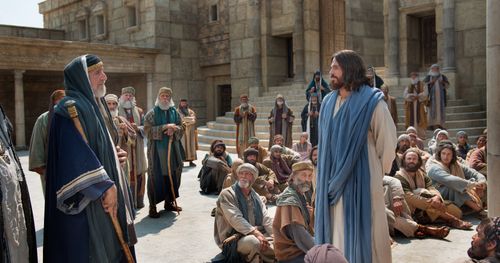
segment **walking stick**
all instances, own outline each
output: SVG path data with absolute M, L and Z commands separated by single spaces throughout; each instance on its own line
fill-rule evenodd
M 171 147 L 174 135 L 172 134 L 173 135 L 169 137 L 168 148 L 167 159 L 168 173 L 170 184 L 172 195 L 173 201 L 178 215 L 180 215 L 180 213 L 176 200 L 176 198 L 173 184 L 173 180 L 171 172 L 171 166 L 170 162 L 171 158 Z
M 123 233 L 119 224 L 117 217 L 111 213 L 108 213 L 112 222 L 114 229 L 120 244 L 125 254 L 128 263 L 133 263 L 135 262 L 132 255 L 127 243 L 125 242 L 123 237 Z M 82 137 L 85 142 L 88 143 L 87 139 L 80 121 L 78 117 L 79 116 L 77 110 L 75 106 L 75 100 L 69 100 L 65 102 L 65 107 L 66 107 L 71 118 L 76 128 Z

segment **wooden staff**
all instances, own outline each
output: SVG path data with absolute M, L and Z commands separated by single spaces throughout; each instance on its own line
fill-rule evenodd
M 173 201 L 178 215 L 180 215 L 180 213 L 176 200 L 176 198 L 173 184 L 173 180 L 171 172 L 171 162 L 170 164 L 171 156 L 171 147 L 173 140 L 174 134 L 170 135 L 172 136 L 169 136 L 168 148 L 167 159 L 168 173 L 172 195 Z
M 125 254 L 128 263 L 133 263 L 135 262 L 132 255 L 128 245 L 124 240 L 122 230 L 117 218 L 114 214 L 108 213 L 112 222 L 114 229 L 120 244 Z M 88 143 L 88 141 L 82 127 L 77 110 L 75 106 L 75 100 L 67 100 L 64 105 L 67 109 L 70 116 L 76 128 L 82 137 L 85 142 Z

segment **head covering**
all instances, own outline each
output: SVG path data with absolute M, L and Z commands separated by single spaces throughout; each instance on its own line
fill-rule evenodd
M 246 94 L 241 94 L 240 96 L 240 100 L 244 98 L 247 98 L 248 100 L 248 95 Z
M 271 153 L 274 152 L 282 152 L 283 149 L 282 146 L 276 144 L 274 145 L 270 148 Z
M 273 139 L 273 141 L 277 140 L 278 139 L 284 139 L 284 137 L 280 134 L 276 134 Z
M 448 139 L 449 137 L 449 135 L 447 131 L 445 130 L 441 130 L 437 133 L 436 138 L 441 134 L 447 135 L 446 136 Z
M 101 68 L 103 67 L 103 63 L 99 57 L 95 55 L 89 54 L 87 55 L 85 55 L 87 70 L 87 72 L 91 72 Z
M 406 140 L 410 141 L 410 136 L 407 134 L 401 134 L 398 138 L 398 143 L 404 140 Z
M 416 138 L 418 138 L 417 134 L 413 132 L 409 132 L 411 133 L 408 133 L 408 136 Z
M 158 97 L 163 93 L 167 93 L 168 96 L 172 96 L 172 90 L 170 88 L 166 87 L 161 87 L 158 92 Z
M 250 172 L 253 176 L 254 181 L 257 178 L 258 172 L 257 168 L 251 164 L 247 163 L 243 163 L 237 168 L 236 173 L 239 174 L 241 172 L 246 171 Z
M 226 146 L 225 144 L 221 142 L 218 142 L 214 144 L 212 150 L 213 151 L 215 151 L 215 148 L 220 146 L 223 147 L 224 151 L 226 150 Z
M 433 137 L 436 138 L 438 133 L 442 130 L 438 128 L 436 129 L 435 129 L 433 133 Z
M 431 69 L 436 68 L 440 68 L 439 64 L 432 64 L 430 68 Z
M 412 126 L 409 126 L 406 131 L 407 134 L 412 133 L 417 133 L 416 129 Z
M 249 144 L 257 144 L 259 143 L 259 139 L 256 137 L 250 137 L 248 141 Z
M 331 244 L 324 244 L 320 245 L 317 245 L 311 248 L 307 253 L 304 259 L 304 263 L 327 263 L 331 262 L 340 263 L 349 263 L 346 259 L 342 254 L 342 252 Z
M 107 102 L 112 101 L 118 103 L 118 96 L 114 94 L 108 94 L 104 97 L 106 101 Z
M 248 156 L 253 155 L 257 156 L 258 157 L 259 152 L 257 152 L 259 151 L 253 148 L 247 148 L 244 152 L 244 159 L 247 159 Z
M 135 89 L 131 86 L 126 87 L 122 88 L 121 93 L 122 95 L 127 93 L 131 94 L 135 96 Z
M 459 131 L 456 133 L 456 137 L 463 136 L 467 139 L 468 138 L 468 134 L 464 131 Z
M 65 96 L 65 91 L 61 89 L 60 89 L 53 91 L 53 93 L 51 95 L 51 100 L 52 104 L 54 104 L 56 100 L 57 101 L 61 99 Z
M 298 162 L 292 165 L 292 171 L 295 172 L 304 170 L 308 170 L 312 171 L 315 169 L 310 161 L 300 161 L 302 162 Z
M 314 76 L 319 76 L 317 75 L 321 76 L 321 71 L 320 70 L 316 70 L 314 74 Z
M 284 101 L 284 96 L 281 94 L 277 94 L 276 99 L 276 100 L 279 99 L 283 99 Z

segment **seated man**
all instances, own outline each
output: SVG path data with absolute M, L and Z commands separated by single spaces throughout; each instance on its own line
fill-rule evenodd
M 445 140 L 440 142 L 436 149 L 435 158 L 430 161 L 432 162 L 428 167 L 427 174 L 432 179 L 435 186 L 445 200 L 450 200 L 456 205 L 461 208 L 466 207 L 471 209 L 477 213 L 478 217 L 482 218 L 487 214 L 483 209 L 483 202 L 482 198 L 485 197 L 486 189 L 486 178 L 477 171 L 462 164 L 457 161 L 457 154 L 454 145 L 449 141 Z
M 413 148 L 417 148 L 423 151 L 424 149 L 424 142 L 418 137 L 416 133 L 410 132 L 408 133 L 407 133 L 410 137 L 410 146 Z M 411 126 L 410 128 L 412 128 Z
M 256 137 L 250 137 L 248 141 L 249 147 L 249 148 L 253 148 L 259 152 L 257 163 L 262 163 L 264 159 L 268 157 L 268 151 L 259 144 L 260 142 L 258 138 Z
M 230 187 L 225 189 L 221 192 L 217 201 L 217 206 L 214 227 L 214 235 L 216 243 L 222 250 L 224 255 L 229 262 L 274 262 L 274 251 L 271 243 L 272 227 L 272 219 L 269 215 L 265 205 L 254 190 L 252 189 L 252 185 L 256 180 L 258 172 L 256 168 L 250 164 L 243 164 L 237 169 L 238 181 Z M 228 258 L 230 254 L 240 258 Z
M 476 146 L 471 148 L 467 154 L 466 158 L 466 162 L 469 163 L 470 163 L 470 158 L 473 152 L 477 149 L 482 148 L 482 147 L 487 145 L 487 139 L 486 135 L 479 135 L 477 139 L 476 140 Z
M 292 172 L 291 168 L 294 163 L 298 162 L 298 158 L 290 155 L 285 155 L 281 153 L 282 147 L 278 145 L 273 145 L 271 148 L 271 155 L 262 162 L 265 166 L 273 171 L 277 178 L 278 184 L 274 186 L 277 186 L 282 192 L 288 185 L 288 180 Z
M 227 175 L 227 176 L 223 184 L 223 189 L 227 188 L 233 185 L 238 180 L 236 171 L 239 166 L 245 162 L 241 159 L 238 158 L 234 160 L 232 165 L 231 168 L 231 173 Z
M 396 156 L 393 162 L 393 164 L 389 176 L 394 176 L 396 172 L 400 169 L 402 158 L 402 156 L 406 151 L 407 150 L 411 148 L 411 141 L 410 136 L 406 134 L 403 134 L 398 137 L 398 143 L 396 147 Z M 412 148 L 419 154 L 422 159 L 424 164 L 425 164 L 428 159 L 430 158 L 430 154 L 417 148 Z
M 226 147 L 224 143 L 217 141 L 216 144 L 212 143 L 211 154 L 206 156 L 205 157 L 202 162 L 202 167 L 199 173 L 200 182 L 200 186 L 202 193 L 207 194 L 213 193 L 218 194 L 222 190 L 223 184 L 226 179 L 227 175 L 231 172 L 231 163 L 228 163 L 224 155 L 226 151 Z
M 441 130 L 437 133 L 435 142 L 434 144 L 429 146 L 429 152 L 432 156 L 433 155 L 436 153 L 436 149 L 440 142 L 444 140 L 449 140 L 449 135 L 447 131 L 445 130 Z
M 476 229 L 477 233 L 473 235 L 471 245 L 467 252 L 470 259 L 463 262 L 466 263 L 496 263 L 500 262 L 500 217 L 492 217 L 484 220 L 480 223 Z
M 292 155 L 296 156 L 300 158 L 300 154 L 285 146 L 284 143 L 284 139 L 282 135 L 280 134 L 276 135 L 275 135 L 273 139 L 273 145 L 280 145 L 282 148 L 282 153 L 286 155 Z
M 288 187 L 283 192 L 279 197 L 277 201 L 277 207 L 273 225 L 273 231 L 275 239 L 275 248 L 276 258 L 280 263 L 297 262 L 304 262 L 304 256 L 314 245 L 314 239 L 313 235 L 314 231 L 313 208 L 306 201 L 305 193 L 311 189 L 312 183 L 313 165 L 309 162 L 300 162 L 293 165 Z
M 388 176 L 384 176 L 383 181 L 386 210 L 387 220 L 388 218 L 389 229 L 391 236 L 395 236 L 395 230 L 397 230 L 407 237 L 417 237 L 422 238 L 426 236 L 443 239 L 448 235 L 450 230 L 446 227 L 432 227 L 419 224 L 413 220 L 411 213 L 406 202 L 405 202 L 403 189 L 399 180 L 393 177 Z
M 249 163 L 256 167 L 258 171 L 258 176 L 253 185 L 253 189 L 261 196 L 265 197 L 267 200 L 267 202 L 275 202 L 277 197 L 276 195 L 281 192 L 278 187 L 274 185 L 278 185 L 278 181 L 274 172 L 270 169 L 262 164 L 257 162 L 258 156 L 258 151 L 252 148 L 249 148 L 244 151 L 244 162 Z
M 307 132 L 303 132 L 300 137 L 300 141 L 292 145 L 292 150 L 296 152 L 300 155 L 300 161 L 308 160 L 309 154 L 312 148 L 312 145 L 309 141 L 308 143 L 309 136 Z
M 340 250 L 334 246 L 328 243 L 324 244 L 316 245 L 309 250 L 306 255 L 304 259 L 304 263 L 323 263 L 327 262 L 344 263 L 348 263 L 347 259 L 344 256 Z
M 474 169 L 479 172 L 485 176 L 487 176 L 487 145 L 484 146 L 473 151 L 473 152 L 470 156 L 469 163 L 470 167 Z
M 449 226 L 460 229 L 469 229 L 472 227 L 471 223 L 460 220 L 462 216 L 461 210 L 451 202 L 443 200 L 439 191 L 435 189 L 430 178 L 426 174 L 422 167 L 422 160 L 415 149 L 409 149 L 403 154 L 401 168 L 396 174 L 395 178 L 400 180 L 404 193 L 404 197 L 410 209 L 412 217 L 416 219 L 418 223 L 431 223 L 439 219 L 444 220 Z
M 468 152 L 471 150 L 471 147 L 468 142 L 468 134 L 464 131 L 458 131 L 456 134 L 457 142 L 456 147 L 458 156 L 462 158 L 464 160 L 466 160 Z

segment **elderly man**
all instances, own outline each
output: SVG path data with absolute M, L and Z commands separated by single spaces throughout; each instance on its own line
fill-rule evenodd
M 289 178 L 292 173 L 292 165 L 300 160 L 291 155 L 283 155 L 281 146 L 277 145 L 273 145 L 271 148 L 271 152 L 270 156 L 263 161 L 263 164 L 274 172 L 278 181 L 278 185 L 274 185 L 282 192 L 288 185 L 287 183 Z
M 252 137 L 248 140 L 249 148 L 252 148 L 258 151 L 258 158 L 257 162 L 262 163 L 264 159 L 268 157 L 268 152 L 265 148 L 260 145 L 260 142 L 258 138 L 256 137 Z
M 26 178 L 22 168 L 21 163 L 15 151 L 11 138 L 13 130 L 12 124 L 6 115 L 2 106 L 0 104 L 0 193 L 2 197 L 0 201 L 0 234 L 0 244 L 2 248 L 0 251 L 0 257 L 2 262 L 10 263 L 19 262 L 37 262 L 37 248 L 34 221 L 28 188 Z
M 316 146 L 318 142 L 318 132 L 319 134 L 318 126 L 318 122 L 321 105 L 318 101 L 318 97 L 316 93 L 313 93 L 309 102 L 305 105 L 301 114 L 301 120 L 302 132 L 306 132 L 310 135 L 310 139 L 308 141 L 313 145 L 311 146 Z
M 56 90 L 51 94 L 50 101 L 49 110 L 41 114 L 37 119 L 34 125 L 31 138 L 29 150 L 29 170 L 38 173 L 40 177 L 42 185 L 42 190 L 45 196 L 45 174 L 47 157 L 48 131 L 48 127 L 49 119 L 51 119 L 54 111 L 54 107 L 65 95 L 65 90 Z
M 384 83 L 384 81 L 377 75 L 374 67 L 370 65 L 366 69 L 366 76 L 368 79 L 368 85 L 372 87 L 377 87 L 375 88 L 381 89 L 381 88 Z
M 449 86 L 449 82 L 446 76 L 440 73 L 440 68 L 438 64 L 433 64 L 430 68 L 428 75 L 425 77 L 424 82 L 428 91 L 429 95 L 428 112 L 428 124 L 431 129 L 439 128 L 444 129 L 445 120 L 446 115 L 445 111 L 446 103 L 446 90 Z
M 300 154 L 296 152 L 290 148 L 284 145 L 284 137 L 280 134 L 276 135 L 275 135 L 273 139 L 272 145 L 270 145 L 270 147 L 274 145 L 280 145 L 282 148 L 282 153 L 286 155 L 293 155 L 299 158 L 300 158 Z
M 312 145 L 309 141 L 309 135 L 307 132 L 303 132 L 300 137 L 300 138 L 299 142 L 294 143 L 292 147 L 292 150 L 296 152 L 300 155 L 300 160 L 302 161 L 307 160 L 310 152 L 313 146 Z
M 196 117 L 195 112 L 190 108 L 186 99 L 181 99 L 179 104 L 178 111 L 182 119 L 186 126 L 185 133 L 181 141 L 184 148 L 185 154 L 185 161 L 188 161 L 191 167 L 197 166 L 192 162 L 197 159 L 196 151 L 198 147 L 197 142 Z
M 400 180 L 404 193 L 404 197 L 409 207 L 412 216 L 420 222 L 434 222 L 439 218 L 445 221 L 449 226 L 460 229 L 469 229 L 473 224 L 460 220 L 462 214 L 459 208 L 452 203 L 443 199 L 440 193 L 432 184 L 431 180 L 421 168 L 423 167 L 422 159 L 415 149 L 409 149 L 403 154 L 401 168 L 396 174 L 395 178 Z
M 133 195 L 135 204 L 138 209 L 144 207 L 144 199 L 146 179 L 145 174 L 147 170 L 147 163 L 144 150 L 144 140 L 145 136 L 144 131 L 144 117 L 143 119 L 144 114 L 143 110 L 136 105 L 135 90 L 133 87 L 124 87 L 122 90 L 118 106 L 118 115 L 126 119 L 133 128 L 137 135 L 134 142 L 130 147 L 130 150 L 128 158 L 130 171 L 130 176 L 131 188 Z
M 398 138 L 398 144 L 396 148 L 396 156 L 393 162 L 392 166 L 391 171 L 388 175 L 392 176 L 393 177 L 399 169 L 400 169 L 402 160 L 402 156 L 408 149 L 412 148 L 411 145 L 411 138 L 409 135 L 405 134 L 401 134 Z M 428 161 L 427 160 L 431 158 L 430 154 L 417 148 L 413 148 L 419 155 L 422 159 L 424 164 Z
M 404 91 L 403 96 L 405 100 L 405 121 L 406 127 L 411 126 L 415 127 L 417 135 L 421 138 L 426 138 L 427 121 L 427 117 L 425 109 L 425 106 L 428 100 L 428 90 L 424 87 L 423 83 L 418 78 L 418 72 L 411 72 L 410 74 L 411 80 L 410 78 L 411 83 L 406 87 Z
M 236 107 L 234 111 L 234 121 L 236 124 L 236 148 L 239 159 L 243 157 L 243 153 L 248 146 L 248 139 L 255 136 L 255 125 L 254 123 L 257 117 L 257 113 L 256 108 L 252 105 L 248 103 L 248 95 L 244 94 L 240 96 L 240 106 Z
M 414 221 L 408 206 L 405 200 L 402 186 L 400 181 L 394 177 L 384 176 L 383 179 L 383 183 L 385 191 L 386 213 L 388 218 L 389 228 L 391 235 L 395 236 L 395 230 L 397 230 L 407 237 L 417 237 L 421 238 L 426 237 L 431 237 L 443 239 L 448 235 L 450 231 L 448 227 L 433 227 L 421 225 Z
M 467 252 L 470 259 L 463 262 L 464 263 L 496 263 L 500 262 L 500 217 L 492 217 L 484 220 L 480 223 L 476 229 L 476 234 L 472 238 L 471 246 Z
M 115 146 L 117 142 L 111 139 L 118 138 L 116 128 L 104 100 L 106 92 L 105 83 L 107 79 L 102 61 L 96 55 L 83 55 L 72 60 L 64 69 L 64 81 L 66 96 L 56 107 L 49 131 L 45 209 L 43 258 L 43 262 L 122 262 L 126 260 L 127 250 L 133 254 L 133 246 L 136 242 L 133 220 L 135 216 L 127 179 L 120 166 L 126 163 L 127 153 Z M 125 244 L 119 242 L 116 236 L 122 231 Z M 73 113 L 78 113 L 78 118 L 72 118 Z
M 276 97 L 274 108 L 272 109 L 268 118 L 268 121 L 270 125 L 269 150 L 272 145 L 272 140 L 274 136 L 279 134 L 283 136 L 283 144 L 287 147 L 292 147 L 293 138 L 292 137 L 292 129 L 294 118 L 293 112 L 288 106 L 283 95 L 279 94 Z
M 466 207 L 477 213 L 478 217 L 483 218 L 486 214 L 483 205 L 483 199 L 486 193 L 486 178 L 477 171 L 466 166 L 457 161 L 457 154 L 454 145 L 449 141 L 445 140 L 440 142 L 436 150 L 435 157 L 431 162 L 427 169 L 427 174 L 432 180 L 444 199 L 452 201 L 457 206 L 461 208 Z
M 244 162 L 249 163 L 253 165 L 257 168 L 258 172 L 258 176 L 253 186 L 254 190 L 261 196 L 265 197 L 268 202 L 272 203 L 276 201 L 276 195 L 281 192 L 277 186 L 279 183 L 274 172 L 263 164 L 257 162 L 258 156 L 258 151 L 252 148 L 248 148 L 244 153 Z
M 217 206 L 214 227 L 214 235 L 216 244 L 222 249 L 225 257 L 228 262 L 274 262 L 274 253 L 272 243 L 272 220 L 264 204 L 252 187 L 257 177 L 258 173 L 257 168 L 250 164 L 246 163 L 239 166 L 237 173 L 238 181 L 230 187 L 225 189 L 221 192 L 217 201 Z M 229 258 L 230 255 L 234 257 Z
M 390 113 L 396 127 L 399 120 L 398 119 L 397 106 L 396 99 L 392 96 L 389 95 L 389 87 L 385 84 L 383 84 L 380 89 L 381 89 L 384 95 L 384 99 L 388 106 Z
M 231 174 L 231 163 L 228 162 L 224 155 L 226 152 L 226 145 L 222 142 L 217 142 L 211 146 L 211 154 L 205 157 L 202 162 L 203 166 L 199 172 L 200 184 L 201 191 L 205 194 L 215 193 L 219 194 L 222 189 L 224 182 L 230 172 Z
M 168 211 L 182 211 L 182 207 L 178 206 L 176 200 L 179 196 L 179 190 L 184 157 L 184 151 L 180 141 L 184 133 L 185 127 L 177 110 L 172 99 L 172 89 L 165 87 L 159 89 L 154 108 L 145 115 L 144 129 L 148 142 L 148 195 L 150 207 L 149 210 L 149 216 L 156 219 L 160 216 L 156 209 L 156 205 L 165 200 L 164 208 Z
M 278 198 L 276 212 L 273 224 L 273 231 L 275 239 L 275 254 L 278 261 L 283 263 L 304 262 L 304 258 L 306 254 L 314 245 L 313 209 L 311 204 L 307 203 L 305 193 L 312 189 L 313 165 L 309 162 L 297 162 L 292 167 L 292 173 L 290 177 L 288 186 Z
M 309 84 L 306 90 L 306 97 L 307 101 L 309 101 L 312 95 L 316 94 L 317 97 L 319 102 L 320 103 L 327 94 L 331 91 L 328 84 L 327 83 L 322 77 L 321 71 L 317 70 L 314 74 L 313 78 Z

